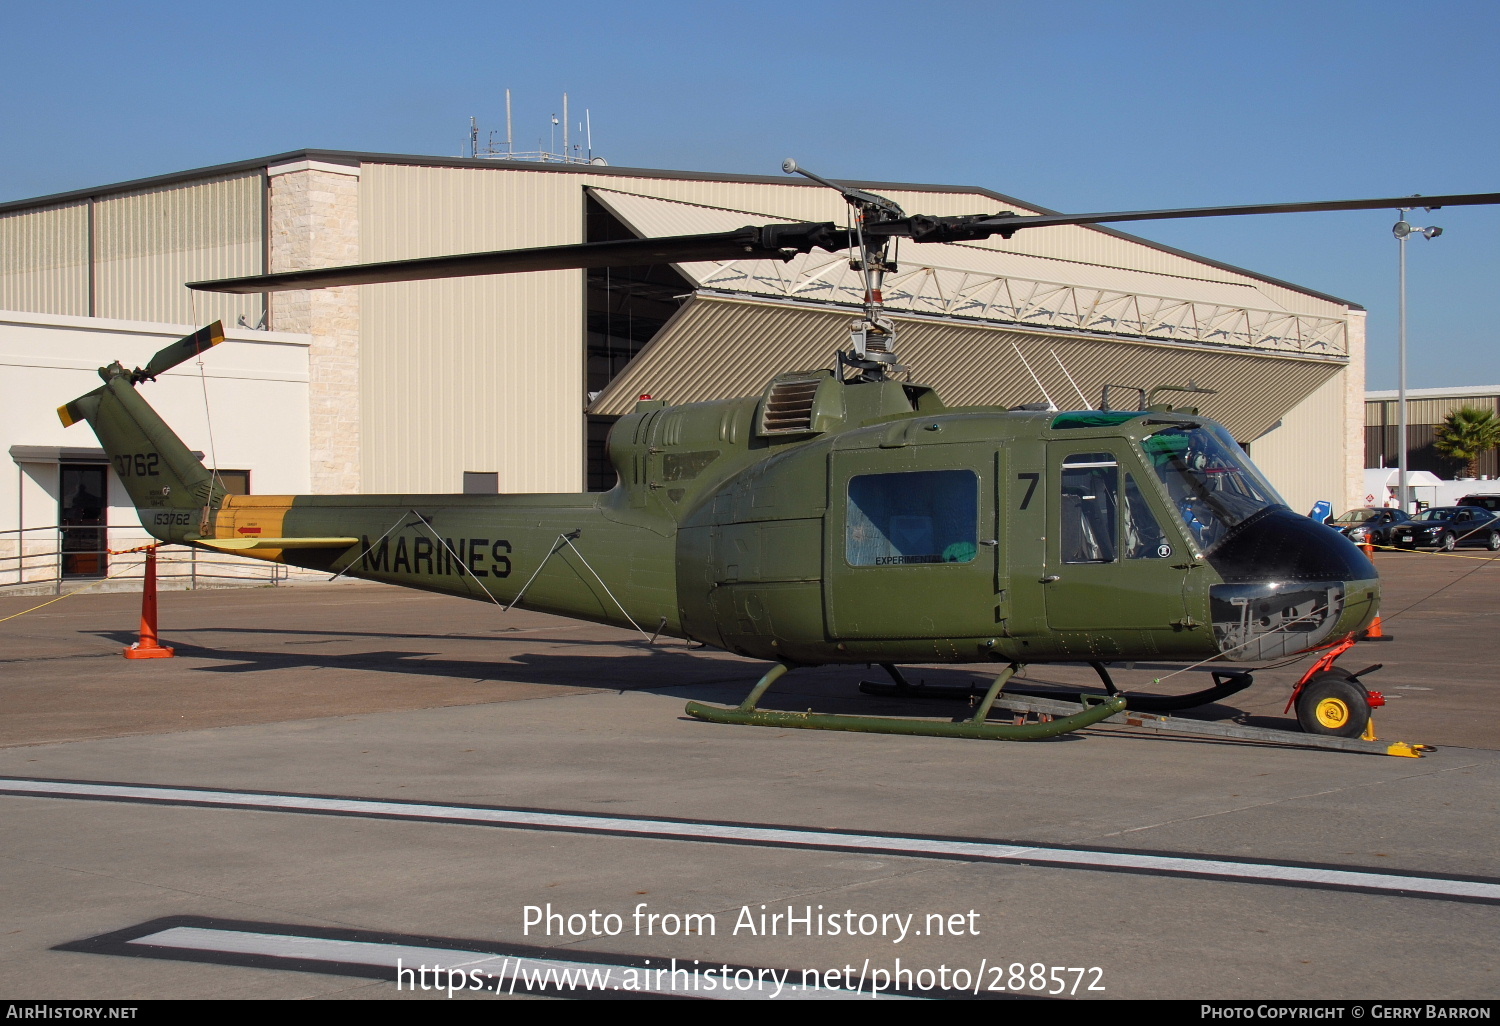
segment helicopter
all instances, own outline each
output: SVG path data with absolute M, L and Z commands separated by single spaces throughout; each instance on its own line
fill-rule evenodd
M 782 168 L 838 191 L 852 208 L 849 223 L 779 223 L 710 234 L 610 241 L 403 260 L 191 283 L 199 291 L 255 293 L 485 274 L 752 259 L 788 260 L 816 249 L 845 253 L 864 281 L 863 308 L 834 348 L 833 366 L 776 373 L 759 394 L 676 406 L 645 395 L 613 426 L 606 447 L 618 481 L 607 493 L 517 495 L 231 495 L 141 396 L 137 387 L 223 341 L 218 322 L 166 346 L 142 368 L 100 367 L 102 386 L 58 408 L 64 425 L 87 421 L 105 448 L 148 532 L 159 540 L 394 585 L 514 606 L 685 639 L 773 663 L 737 708 L 689 701 L 688 716 L 723 723 L 1013 740 L 1036 740 L 1086 728 L 1128 708 L 1157 711 L 1206 704 L 1251 685 L 1249 672 L 1215 673 L 1213 687 L 1182 697 L 1121 694 L 1105 665 L 1114 661 L 1257 662 L 1346 647 L 1377 618 L 1381 590 L 1375 566 L 1350 540 L 1291 510 L 1224 427 L 1190 407 L 1157 401 L 1164 393 L 1210 391 L 1191 384 L 1138 389 L 1133 408 L 1111 408 L 1108 390 L 1096 409 L 949 407 L 899 363 L 896 327 L 884 310 L 883 277 L 896 269 L 891 244 L 972 241 L 1050 225 L 1412 206 L 1412 197 L 1086 214 L 909 215 L 889 198 L 824 179 L 788 159 Z M 1002 667 L 968 716 L 957 720 L 766 710 L 758 706 L 770 686 L 792 669 L 831 664 L 879 664 L 893 677 L 892 695 L 914 695 L 901 664 L 988 663 Z M 1080 692 L 1076 712 L 1011 723 L 989 718 L 998 699 L 1029 664 L 1087 662 L 1101 677 L 1103 693 Z M 1294 696 L 1303 730 L 1353 738 L 1363 730 L 1372 701 L 1363 684 L 1325 659 Z M 1421 197 L 1424 206 L 1500 203 L 1500 193 Z

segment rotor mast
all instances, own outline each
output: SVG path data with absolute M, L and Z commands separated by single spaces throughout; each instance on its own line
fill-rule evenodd
M 839 192 L 853 209 L 854 254 L 850 258 L 850 268 L 863 273 L 863 316 L 850 323 L 850 350 L 838 352 L 840 364 L 854 368 L 858 380 L 883 381 L 887 374 L 906 370 L 898 363 L 895 351 L 896 331 L 893 322 L 885 316 L 883 290 L 885 273 L 897 271 L 896 263 L 887 256 L 895 235 L 870 233 L 866 229 L 872 225 L 905 220 L 907 216 L 900 206 L 885 197 L 840 185 L 798 166 L 795 160 L 787 158 L 781 167 L 786 174 L 797 173 Z

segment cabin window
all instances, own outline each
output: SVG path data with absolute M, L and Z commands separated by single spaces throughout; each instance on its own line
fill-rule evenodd
M 1064 459 L 1061 470 L 1061 505 L 1060 544 L 1062 560 L 1066 563 L 1111 563 L 1117 560 L 1118 485 L 1119 470 L 1116 458 L 1110 453 L 1083 453 L 1069 455 Z
M 977 554 L 978 476 L 968 469 L 855 476 L 849 481 L 846 532 L 846 559 L 851 566 L 878 566 L 972 562 Z

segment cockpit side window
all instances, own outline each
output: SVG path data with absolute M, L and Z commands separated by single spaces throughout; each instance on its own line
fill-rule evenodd
M 1166 558 L 1172 554 L 1172 548 L 1132 475 L 1127 473 L 1125 477 L 1125 498 L 1122 521 L 1122 541 L 1126 559 L 1147 559 Z
M 1061 502 L 1060 507 L 1060 550 L 1063 563 L 1112 563 L 1118 560 L 1117 546 L 1119 510 L 1119 467 L 1115 457 L 1108 453 L 1077 453 L 1064 457 L 1060 475 Z

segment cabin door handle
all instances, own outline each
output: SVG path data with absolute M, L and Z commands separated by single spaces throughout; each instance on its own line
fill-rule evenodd
M 1058 581 L 1061 579 L 1059 575 L 1048 575 L 1040 578 L 1040 583 L 1050 583 Z

